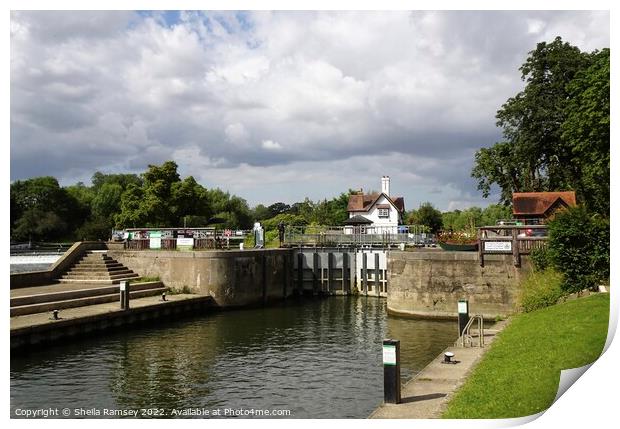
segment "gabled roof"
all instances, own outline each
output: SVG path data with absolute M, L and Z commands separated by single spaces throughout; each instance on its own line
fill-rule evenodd
M 576 206 L 575 191 L 564 191 L 562 192 L 539 192 L 517 193 L 513 193 L 513 215 L 543 215 L 556 204 L 560 204 L 568 207 L 572 207 Z
M 350 194 L 347 209 L 348 212 L 365 212 L 369 211 L 382 195 L 386 197 L 386 199 L 394 205 L 399 212 L 404 212 L 404 201 L 403 197 L 391 197 L 381 193 L 375 193 L 371 194 Z
M 373 223 L 372 221 L 360 215 L 355 215 L 348 219 L 343 223 L 346 225 L 368 225 Z

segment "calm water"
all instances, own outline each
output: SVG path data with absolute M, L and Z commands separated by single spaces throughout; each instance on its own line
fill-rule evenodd
M 409 380 L 456 338 L 456 322 L 426 321 L 386 317 L 385 300 L 363 297 L 331 297 L 261 309 L 222 312 L 202 317 L 79 341 L 63 347 L 54 347 L 11 359 L 11 408 L 13 417 L 15 408 L 66 407 L 131 409 L 150 408 L 288 409 L 293 418 L 366 418 L 383 400 L 381 341 L 387 337 L 401 339 L 402 377 Z

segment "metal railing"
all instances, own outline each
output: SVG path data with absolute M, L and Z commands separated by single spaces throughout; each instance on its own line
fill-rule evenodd
M 237 247 L 239 243 L 244 241 L 247 235 L 252 232 L 243 230 L 231 231 L 228 236 L 227 230 L 202 229 L 199 236 L 193 238 L 191 249 L 195 250 L 224 249 L 232 246 Z M 152 250 L 150 238 L 138 235 L 138 238 L 127 239 L 124 244 L 124 248 L 128 250 Z M 178 246 L 178 238 L 167 236 L 159 237 L 159 250 L 176 250 L 184 246 Z M 145 233 L 142 235 L 149 235 Z
M 376 246 L 387 247 L 401 244 L 410 245 L 423 245 L 432 242 L 431 235 L 423 232 L 424 228 L 418 225 L 402 225 L 391 227 L 357 226 L 285 226 L 283 245 L 290 246 L 329 247 L 356 246 Z
M 477 347 L 484 347 L 484 320 L 482 314 L 476 314 L 470 318 L 467 324 L 464 329 L 462 334 L 456 342 L 456 346 L 464 347 L 468 346 L 473 347 L 474 345 L 474 339 L 471 333 L 471 328 L 473 323 L 477 321 L 478 339 L 478 343 Z

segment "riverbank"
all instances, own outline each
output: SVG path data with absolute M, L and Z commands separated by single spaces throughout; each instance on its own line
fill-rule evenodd
M 507 418 L 531 415 L 547 409 L 555 398 L 562 369 L 581 367 L 595 361 L 602 351 L 607 336 L 609 315 L 609 293 L 602 293 L 569 301 L 529 313 L 519 315 L 515 317 L 449 404 L 442 418 Z
M 447 348 L 434 359 L 419 373 L 403 387 L 401 392 L 402 402 L 398 404 L 383 404 L 368 417 L 374 419 L 422 419 L 439 418 L 445 409 L 446 405 L 456 390 L 466 382 L 468 376 L 489 349 L 496 337 L 507 325 L 509 321 L 499 321 L 490 329 L 485 329 L 484 341 L 485 347 L 464 347 L 452 346 Z M 443 364 L 444 355 L 447 351 L 453 353 L 456 364 Z
M 215 306 L 212 297 L 187 294 L 169 295 L 166 301 L 162 301 L 159 295 L 131 300 L 131 308 L 127 310 L 120 310 L 118 302 L 92 305 L 65 309 L 60 312 L 61 317 L 57 320 L 53 319 L 50 312 L 37 313 L 11 317 L 10 322 L 10 345 L 12 351 L 26 349 L 30 347 L 53 343 L 58 344 L 71 338 L 88 335 L 95 331 L 101 331 L 165 317 L 169 319 L 174 315 L 186 315 L 198 312 L 202 313 Z

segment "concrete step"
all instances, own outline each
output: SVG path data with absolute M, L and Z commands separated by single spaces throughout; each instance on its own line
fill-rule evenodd
M 139 279 L 140 277 L 137 273 L 132 276 L 127 276 L 122 278 L 108 279 L 67 279 L 61 278 L 56 280 L 60 283 L 86 283 L 108 285 L 115 284 L 119 284 L 120 281 L 127 280 L 127 281 Z
M 113 294 L 121 292 L 118 284 L 113 285 L 65 291 L 55 292 L 36 294 L 11 298 L 10 305 L 12 307 L 59 301 Z M 159 280 L 154 282 L 134 283 L 130 284 L 130 291 L 139 291 L 164 287 Z
M 75 264 L 74 263 L 73 267 L 90 268 L 111 267 L 121 267 L 124 265 L 118 262 L 103 262 L 99 263 L 87 262 L 79 262 Z
M 78 259 L 79 260 L 88 260 L 99 261 L 112 260 L 114 259 L 109 256 L 105 255 L 85 255 Z
M 75 272 L 71 270 L 65 273 L 61 278 L 82 278 L 86 279 L 91 278 L 112 278 L 121 275 L 121 276 L 134 274 L 134 272 L 125 268 L 124 270 L 118 270 L 109 272 L 107 271 L 101 271 L 93 272 L 87 271 Z
M 49 302 L 21 306 L 11 307 L 10 316 L 17 316 L 65 309 L 112 302 L 119 301 L 120 308 L 120 298 L 118 293 L 104 295 Z M 159 295 L 167 290 L 165 287 L 158 287 L 149 289 L 130 292 L 130 299 L 134 299 L 139 298 Z
M 110 266 L 100 267 L 102 266 L 94 267 L 89 267 L 75 266 L 70 269 L 71 272 L 110 272 L 121 271 L 127 269 L 126 267 L 119 263 L 118 266 Z

